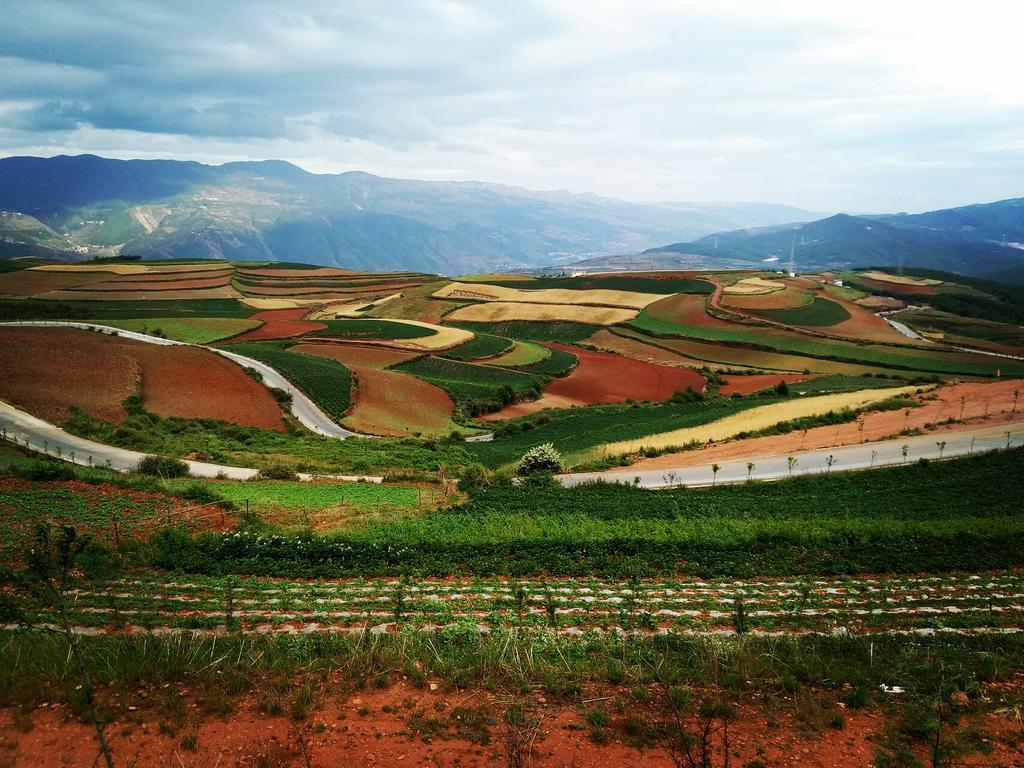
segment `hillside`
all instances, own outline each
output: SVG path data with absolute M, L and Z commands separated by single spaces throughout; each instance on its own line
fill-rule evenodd
M 535 191 L 478 182 L 443 182 L 388 179 L 361 172 L 315 175 L 284 161 L 238 162 L 215 166 L 167 160 L 114 160 L 85 155 L 47 158 L 15 157 L 0 159 L 0 211 L 22 214 L 33 226 L 15 229 L 0 221 L 1 255 L 56 255 L 72 259 L 121 253 L 153 258 L 231 258 L 295 261 L 358 269 L 411 269 L 447 273 L 571 261 L 593 254 L 632 252 L 670 240 L 692 239 L 721 229 L 778 224 L 812 215 L 786 206 L 750 203 L 724 204 L 636 204 L 590 195 Z

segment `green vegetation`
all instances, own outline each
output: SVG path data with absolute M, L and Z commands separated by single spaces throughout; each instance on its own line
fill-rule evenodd
M 544 443 L 552 443 L 566 458 L 567 465 L 572 467 L 581 453 L 595 446 L 681 428 L 701 425 L 767 402 L 760 397 L 734 398 L 720 397 L 708 398 L 690 393 L 681 393 L 676 397 L 663 403 L 646 403 L 601 405 L 569 409 L 546 410 L 534 415 L 506 421 L 496 426 L 494 441 L 467 444 L 466 449 L 487 467 L 498 467 L 514 461 L 531 447 Z
M 418 501 L 415 487 L 370 483 L 289 481 L 216 481 L 207 485 L 208 489 L 219 497 L 238 505 L 248 500 L 260 505 L 287 508 L 309 507 L 314 508 L 324 508 L 340 504 L 362 506 L 380 503 L 404 507 L 414 507 Z
M 101 322 L 105 320 L 124 319 L 184 317 L 207 318 L 221 317 L 230 318 L 247 318 L 257 311 L 233 299 L 180 299 L 93 301 L 48 300 L 27 298 L 23 299 L 0 299 L 0 321 L 68 319 Z
M 551 277 L 540 277 L 527 280 L 483 280 L 489 284 L 526 290 L 537 289 L 616 290 L 668 295 L 679 293 L 712 294 L 715 288 L 709 281 L 688 277 L 668 277 L 662 278 L 622 275 L 605 276 Z
M 495 357 L 509 350 L 514 342 L 510 339 L 483 333 L 475 335 L 471 340 L 455 348 L 444 353 L 444 357 L 456 360 L 472 360 Z
M 580 323 L 557 321 L 503 321 L 490 323 L 472 322 L 460 322 L 448 324 L 477 333 L 488 333 L 520 340 L 571 343 L 585 340 L 604 327 L 602 326 Z
M 1018 566 L 1024 546 L 1024 524 L 1016 481 L 1024 461 L 1024 448 L 971 457 L 858 472 L 798 477 L 777 482 L 653 492 L 621 485 L 600 484 L 567 489 L 549 483 L 528 483 L 519 487 L 493 486 L 474 494 L 463 506 L 333 536 L 292 538 L 207 533 L 194 538 L 168 533 L 155 542 L 155 565 L 202 572 L 292 576 L 391 574 L 408 570 L 425 574 L 509 574 L 616 575 L 634 573 L 671 573 L 738 576 L 978 570 Z
M 344 418 L 352 403 L 351 398 L 352 377 L 348 368 L 334 360 L 290 351 L 286 347 L 289 342 L 244 342 L 231 345 L 232 352 L 255 359 L 273 367 L 292 384 L 300 389 L 334 420 L 339 421 Z
M 329 319 L 316 321 L 327 325 L 326 329 L 314 332 L 308 335 L 352 340 L 365 339 L 380 340 L 421 338 L 435 335 L 436 331 L 432 329 L 420 326 L 380 319 L 356 318 L 358 319 Z
M 396 365 L 394 369 L 406 372 L 442 388 L 452 397 L 458 409 L 467 415 L 473 416 L 496 410 L 518 400 L 536 397 L 541 392 L 545 380 L 540 376 L 493 366 L 479 365 L 454 361 L 436 357 L 422 357 Z
M 226 338 L 230 338 L 257 327 L 261 324 L 258 320 L 235 318 L 165 318 L 160 318 L 111 320 L 109 324 L 118 328 L 181 341 L 192 344 L 207 344 Z
M 905 386 L 909 383 L 933 383 L 935 379 L 922 377 L 918 379 L 883 378 L 881 377 L 863 376 L 828 375 L 794 383 L 789 385 L 790 392 L 811 395 L 830 394 L 868 389 Z
M 778 322 L 794 325 L 809 326 L 832 326 L 850 319 L 850 314 L 842 305 L 816 295 L 809 304 L 790 309 L 758 310 L 756 314 Z
M 578 358 L 570 352 L 548 347 L 550 353 L 547 358 L 535 364 L 524 367 L 523 370 L 533 374 L 558 378 L 568 375 L 578 364 Z
M 498 365 L 505 367 L 523 368 L 535 365 L 549 359 L 551 352 L 551 348 L 526 341 L 516 341 L 512 350 L 506 354 L 502 355 L 498 360 L 489 361 L 489 364 Z
M 949 337 L 961 337 L 1001 344 L 1024 347 L 1024 328 L 1018 325 L 962 316 L 929 309 L 918 309 L 899 313 L 898 320 L 917 330 L 938 331 Z

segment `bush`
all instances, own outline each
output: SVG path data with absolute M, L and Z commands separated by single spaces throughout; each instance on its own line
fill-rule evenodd
M 554 474 L 560 472 L 563 467 L 562 457 L 550 442 L 533 447 L 527 451 L 518 462 L 516 469 L 516 474 L 521 477 L 525 477 L 537 474 Z
M 485 488 L 491 484 L 491 474 L 481 463 L 474 463 L 467 466 L 463 472 L 459 484 L 461 488 L 465 490 Z
M 297 474 L 292 468 L 282 464 L 273 464 L 259 471 L 258 475 L 258 479 L 263 480 L 273 480 L 296 481 L 299 479 Z
M 184 477 L 189 475 L 189 467 L 187 463 L 177 458 L 153 455 L 146 455 L 138 463 L 136 471 L 141 474 L 166 478 Z
M 77 475 L 73 466 L 62 462 L 33 461 L 28 463 L 12 465 L 9 470 L 15 475 L 24 479 L 41 481 L 64 480 L 74 480 Z

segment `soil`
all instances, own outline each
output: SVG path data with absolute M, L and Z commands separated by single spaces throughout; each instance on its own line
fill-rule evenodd
M 874 289 L 896 294 L 901 295 L 933 295 L 937 292 L 934 286 L 891 282 L 860 276 L 858 281 Z
M 252 315 L 251 319 L 264 321 L 262 325 L 257 328 L 230 339 L 231 342 L 255 341 L 287 338 L 326 329 L 326 324 L 302 320 L 309 311 L 306 307 L 293 308 L 263 311 Z
M 239 294 L 229 284 L 216 287 L 201 289 L 180 289 L 169 291 L 165 289 L 155 288 L 144 290 L 124 290 L 119 287 L 117 290 L 57 290 L 40 295 L 39 298 L 69 300 L 122 301 L 161 300 L 188 300 L 230 298 L 238 298 Z
M 0 371 L 0 396 L 34 415 L 61 424 L 69 418 L 71 405 L 79 405 L 89 416 L 120 424 L 126 416 L 122 403 L 141 386 L 142 406 L 159 415 L 186 418 L 211 418 L 280 431 L 285 428 L 281 408 L 268 390 L 237 365 L 213 353 L 196 347 L 154 345 L 89 331 L 67 328 L 7 328 L 0 328 L 0 345 L 5 351 L 5 364 Z
M 714 367 L 714 365 L 698 359 L 684 356 L 630 337 L 624 337 L 607 330 L 602 329 L 589 338 L 586 342 L 610 352 L 632 359 L 656 364 L 695 368 L 700 368 L 705 366 Z
M 284 296 L 291 295 L 320 294 L 344 296 L 356 294 L 362 295 L 395 293 L 413 287 L 420 286 L 421 282 L 407 282 L 370 282 L 354 286 L 308 285 L 289 286 L 285 287 L 278 286 L 246 285 L 241 288 L 247 293 L 263 295 L 279 295 Z
M 285 714 L 264 714 L 258 704 L 275 698 L 273 691 L 243 697 L 228 717 L 204 714 L 193 700 L 201 695 L 182 687 L 167 689 L 142 688 L 127 693 L 128 711 L 107 727 L 107 736 L 117 764 L 144 768 L 221 766 L 237 768 L 323 766 L 362 768 L 389 766 L 481 767 L 519 764 L 562 768 L 604 765 L 667 768 L 673 764 L 667 751 L 656 743 L 635 746 L 627 731 L 630 723 L 645 727 L 665 717 L 655 707 L 656 691 L 644 702 L 635 701 L 627 690 L 587 685 L 580 694 L 582 704 L 538 691 L 515 695 L 476 689 L 447 689 L 434 682 L 418 688 L 404 681 L 385 688 L 347 692 L 330 678 L 319 693 L 322 701 L 297 722 Z M 762 764 L 774 768 L 861 768 L 871 764 L 887 717 L 877 709 L 846 710 L 822 695 L 823 704 L 801 706 L 789 693 L 768 698 L 740 700 L 729 724 L 730 759 L 735 766 Z M 0 711 L 0 756 L 13 768 L 48 765 L 94 766 L 99 747 L 93 728 L 72 715 L 66 706 L 54 704 L 25 712 Z M 1010 746 L 1020 734 L 1020 724 L 1003 715 L 975 717 L 971 726 L 983 731 L 988 754 L 976 752 L 962 758 L 963 766 L 1019 765 L 1024 753 Z M 608 714 L 609 726 L 593 729 L 584 712 L 598 709 Z M 722 763 L 720 731 L 710 738 L 714 766 Z M 504 715 L 514 706 L 523 713 L 524 725 L 509 726 Z M 182 702 L 170 717 L 155 704 L 160 699 Z M 831 728 L 828 711 L 842 714 L 842 729 Z M 688 731 L 697 732 L 701 724 L 695 718 L 683 722 Z M 513 762 L 509 754 L 517 754 L 523 762 Z
M 773 387 L 782 382 L 790 384 L 814 378 L 813 374 L 766 374 L 762 375 L 723 375 L 722 379 L 726 382 L 720 389 L 721 395 L 730 395 L 734 393 L 748 394 Z
M 494 421 L 526 415 L 548 408 L 561 408 L 623 402 L 630 400 L 662 401 L 687 388 L 702 391 L 707 383 L 700 374 L 690 369 L 640 361 L 605 352 L 594 351 L 568 345 L 554 343 L 546 345 L 578 356 L 579 364 L 569 376 L 555 380 L 538 400 L 512 404 L 501 410 L 481 417 L 482 421 Z
M 178 276 L 170 279 L 166 276 L 151 280 L 147 279 L 141 280 L 135 275 L 136 280 L 132 281 L 121 279 L 90 285 L 87 290 L 98 291 L 173 291 L 207 289 L 229 285 L 231 278 L 230 272 L 212 276 L 206 276 L 186 278 Z
M 714 317 L 708 314 L 706 310 L 707 297 L 703 295 L 687 294 L 679 294 L 661 300 L 650 305 L 646 308 L 647 313 L 656 318 L 685 325 L 697 327 L 726 327 L 735 328 L 734 324 Z M 720 285 L 715 291 L 721 291 Z
M 715 462 L 759 457 L 879 440 L 897 435 L 906 430 L 934 428 L 943 431 L 953 431 L 979 425 L 985 418 L 1009 421 L 1024 421 L 1024 397 L 1019 403 L 1014 413 L 1014 392 L 1024 390 L 1024 380 L 1009 380 L 993 383 L 964 383 L 948 386 L 914 397 L 922 405 L 916 408 L 867 413 L 863 418 L 863 432 L 858 421 L 794 432 L 784 435 L 754 438 L 711 444 L 696 450 L 668 454 L 644 460 L 628 467 L 616 468 L 610 471 L 658 470 L 703 465 Z M 953 418 L 957 423 L 933 426 Z M 962 405 L 964 423 L 960 423 Z
M 110 273 L 88 273 L 27 270 L 0 274 L 0 295 L 17 296 L 30 296 L 46 292 L 72 288 L 101 282 L 110 277 Z
M 338 344 L 305 342 L 291 347 L 291 351 L 300 353 L 316 355 L 335 360 L 349 367 L 366 367 L 382 369 L 419 357 L 421 353 L 385 348 L 377 346 L 342 345 Z

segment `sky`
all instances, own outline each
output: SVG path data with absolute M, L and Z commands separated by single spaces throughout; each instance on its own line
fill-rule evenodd
M 895 0 L 858 2 L 755 0 L 530 0 L 500 1 L 204 0 L 0 0 L 0 155 L 98 154 L 109 157 L 190 159 L 209 163 L 279 157 L 318 173 L 360 170 L 390 177 L 500 182 L 535 189 L 563 189 L 639 201 L 765 201 L 831 212 L 917 211 L 1024 195 L 1024 76 L 1019 54 L 1024 2 Z

